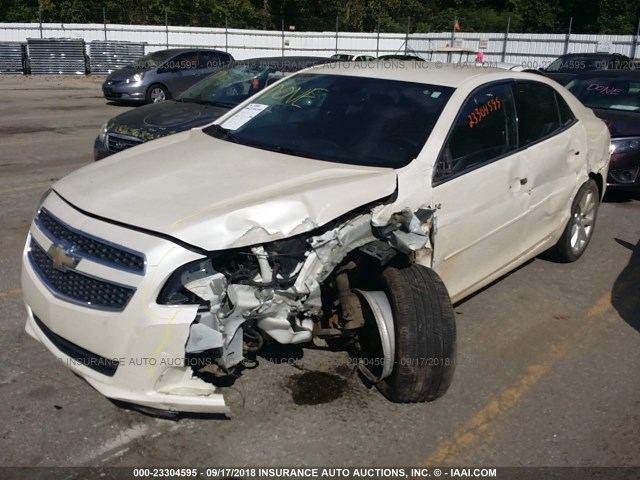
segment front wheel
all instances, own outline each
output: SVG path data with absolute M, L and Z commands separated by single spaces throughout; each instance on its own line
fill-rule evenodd
M 451 382 L 455 368 L 456 338 L 455 318 L 450 298 L 445 286 L 437 274 L 432 270 L 419 265 L 411 265 L 403 268 L 387 267 L 382 274 L 379 287 L 386 298 L 392 318 L 393 330 L 393 366 L 390 375 L 375 384 L 379 390 L 391 401 L 399 403 L 411 403 L 435 400 L 445 394 Z M 370 345 L 377 343 L 370 340 L 375 322 L 369 322 L 363 329 L 361 342 Z M 372 355 L 366 355 L 365 363 L 371 362 Z
M 560 239 L 550 252 L 552 257 L 557 260 L 563 262 L 572 262 L 580 258 L 585 251 L 591 239 L 595 225 L 599 203 L 599 189 L 594 179 L 590 179 L 584 183 L 578 191 L 573 201 L 571 211 L 571 215 L 567 225 Z
M 170 95 L 167 89 L 162 85 L 158 84 L 154 84 L 149 87 L 147 92 L 146 99 L 146 103 L 159 103 L 164 101 L 170 99 Z

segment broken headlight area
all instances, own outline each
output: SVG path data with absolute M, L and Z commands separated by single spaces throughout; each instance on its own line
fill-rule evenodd
M 193 367 L 208 367 L 207 371 L 223 374 L 229 373 L 231 368 L 241 363 L 246 352 L 259 350 L 264 342 L 263 334 L 283 344 L 310 342 L 313 322 L 300 312 L 308 292 L 296 290 L 295 283 L 299 276 L 309 248 L 304 238 L 296 237 L 261 246 L 257 246 L 225 252 L 185 265 L 170 276 L 158 296 L 158 303 L 166 305 L 197 305 L 197 313 L 185 346 L 186 358 Z M 208 359 L 213 359 L 213 364 L 207 365 Z

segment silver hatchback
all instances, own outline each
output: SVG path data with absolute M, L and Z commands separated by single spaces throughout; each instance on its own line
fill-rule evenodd
M 115 71 L 108 76 L 102 86 L 104 96 L 107 100 L 119 102 L 131 102 L 158 103 L 176 96 L 208 75 L 217 71 L 233 60 L 232 56 L 226 52 L 210 49 L 167 49 L 149 53 L 132 64 Z

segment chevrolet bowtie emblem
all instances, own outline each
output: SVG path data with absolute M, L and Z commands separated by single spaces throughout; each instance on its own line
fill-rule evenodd
M 75 268 L 81 258 L 74 255 L 75 246 L 65 240 L 61 240 L 56 243 L 52 244 L 48 251 L 48 253 L 53 262 L 53 266 L 58 270 L 64 272 L 71 268 Z

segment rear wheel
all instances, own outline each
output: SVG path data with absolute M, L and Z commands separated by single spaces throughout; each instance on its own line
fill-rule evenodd
M 573 201 L 571 211 L 571 215 L 567 225 L 559 241 L 552 249 L 549 253 L 555 259 L 562 262 L 572 262 L 577 260 L 585 251 L 592 236 L 596 220 L 600 196 L 598 187 L 594 179 L 590 179 L 584 183 L 578 191 Z
M 388 310 L 392 316 L 393 332 L 393 366 L 390 375 L 375 384 L 390 401 L 401 403 L 433 401 L 446 393 L 452 379 L 455 367 L 456 337 L 455 319 L 451 301 L 445 286 L 437 274 L 432 270 L 419 265 L 412 265 L 402 268 L 388 267 L 383 272 L 380 284 L 381 292 L 369 292 L 369 298 L 363 298 L 371 309 L 364 308 L 366 324 L 358 342 L 365 346 L 366 353 L 360 362 L 372 364 L 374 376 L 382 371 L 371 352 L 376 345 L 384 346 L 385 340 L 374 340 L 375 322 L 371 322 L 367 310 L 376 310 L 376 305 L 371 305 L 374 301 L 379 305 L 384 304 L 379 295 L 384 294 L 387 302 L 380 311 Z M 378 348 L 378 358 L 384 358 L 383 348 Z M 378 300 L 369 300 L 377 294 Z

